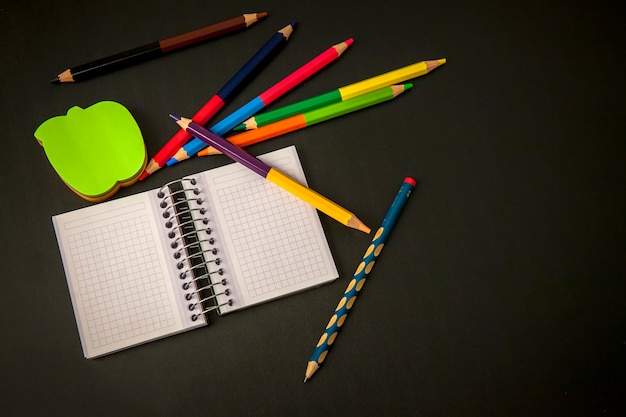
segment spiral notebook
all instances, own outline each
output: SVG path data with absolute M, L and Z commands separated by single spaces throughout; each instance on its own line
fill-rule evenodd
M 320 285 L 336 279 L 338 274 L 316 210 L 307 204 L 242 166 L 233 163 L 169 183 L 160 188 L 106 202 L 58 215 L 52 217 L 85 358 L 93 358 L 209 324 L 208 313 L 214 311 L 221 315 Z M 306 180 L 294 146 L 260 156 L 262 160 L 304 184 Z

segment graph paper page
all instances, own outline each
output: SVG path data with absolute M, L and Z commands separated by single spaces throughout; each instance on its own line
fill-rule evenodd
M 150 193 L 146 192 L 52 217 L 62 257 L 85 357 L 89 358 L 98 356 L 196 327 L 205 321 L 193 323 L 181 312 L 181 305 L 176 299 L 182 296 L 173 289 L 173 264 L 164 253 L 162 242 L 163 229 L 156 221 Z
M 316 209 L 258 175 L 238 164 L 231 164 L 214 170 L 204 172 L 202 176 L 209 194 L 212 215 L 216 218 L 223 244 L 218 245 L 227 255 L 227 272 L 232 290 L 230 297 L 234 302 L 232 306 L 221 307 L 223 313 L 246 307 L 319 285 L 336 279 L 338 275 Z M 266 163 L 304 184 L 306 180 L 295 147 L 291 146 L 259 157 Z

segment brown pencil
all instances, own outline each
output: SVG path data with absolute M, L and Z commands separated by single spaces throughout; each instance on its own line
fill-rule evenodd
M 85 80 L 109 72 L 146 61 L 195 44 L 246 28 L 267 16 L 267 11 L 258 13 L 245 14 L 198 29 L 158 41 L 94 61 L 71 68 L 64 71 L 50 82 L 54 83 L 75 82 Z

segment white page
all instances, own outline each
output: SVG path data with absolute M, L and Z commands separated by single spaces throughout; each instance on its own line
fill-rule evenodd
M 207 184 L 212 215 L 216 218 L 223 244 L 218 244 L 220 251 L 227 253 L 226 277 L 231 288 L 231 295 L 219 297 L 220 304 L 231 298 L 234 305 L 221 307 L 222 314 L 319 285 L 336 279 L 338 274 L 316 209 L 262 177 L 237 163 L 204 172 L 202 178 Z M 292 146 L 260 156 L 264 162 L 306 185 L 306 180 L 295 147 Z
M 155 219 L 155 203 L 147 192 L 80 209 L 52 217 L 59 245 L 85 357 L 91 358 L 206 324 L 205 320 L 191 321 L 189 313 L 184 311 L 181 291 L 174 287 L 179 285 L 173 278 L 175 274 L 173 266 L 164 250 L 162 238 L 164 231 Z

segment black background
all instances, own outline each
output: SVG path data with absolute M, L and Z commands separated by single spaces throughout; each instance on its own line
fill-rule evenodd
M 468 1 L 213 1 L 1 1 L 0 6 L 0 172 L 2 239 L 0 302 L 1 411 L 3 415 L 131 416 L 420 415 L 621 415 L 626 409 L 619 393 L 626 375 L 625 246 L 625 167 L 624 9 L 622 2 Z M 415 176 L 419 182 L 344 329 L 322 369 L 306 385 L 302 382 L 307 359 L 371 238 L 321 215 L 341 278 L 336 283 L 217 319 L 210 326 L 94 360 L 84 360 L 50 216 L 89 205 L 63 185 L 32 135 L 44 120 L 104 100 L 119 101 L 136 117 L 151 157 L 177 129 L 167 113 L 192 116 L 275 31 L 296 19 L 298 26 L 285 50 L 214 120 L 219 120 L 333 44 L 354 36 L 355 43 L 339 60 L 274 104 L 275 108 L 418 61 L 446 57 L 448 64 L 414 81 L 415 88 L 393 101 L 249 147 L 256 155 L 295 143 L 311 187 L 346 207 L 375 229 L 405 176 Z M 64 69 L 247 12 L 269 11 L 268 19 L 245 31 L 78 84 L 51 85 L 48 81 Z M 170 180 L 229 162 L 223 156 L 185 161 L 117 193 L 116 198 L 157 187 Z

